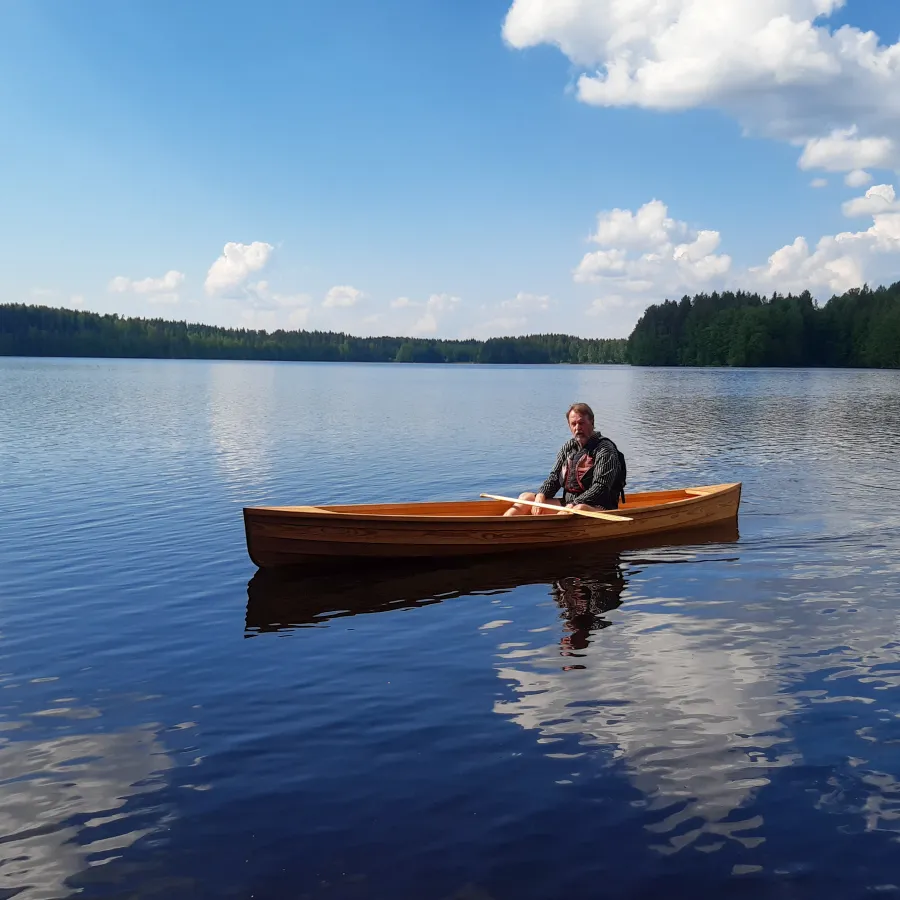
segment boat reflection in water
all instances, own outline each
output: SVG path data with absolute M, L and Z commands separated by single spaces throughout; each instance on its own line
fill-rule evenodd
M 638 538 L 618 543 L 613 547 L 576 548 L 566 551 L 508 555 L 492 559 L 481 557 L 466 561 L 421 560 L 390 564 L 353 565 L 352 571 L 258 570 L 249 582 L 246 615 L 246 637 L 265 632 L 317 626 L 333 619 L 427 605 L 459 597 L 509 591 L 525 585 L 547 584 L 560 609 L 565 625 L 564 652 L 571 656 L 586 648 L 591 633 L 610 624 L 605 615 L 622 604 L 622 595 L 627 585 L 624 557 L 631 568 L 652 562 L 667 563 L 667 549 L 738 541 L 739 536 L 736 521 L 670 535 Z M 655 549 L 653 560 L 644 560 L 634 555 L 637 551 Z
M 750 847 L 760 840 L 752 797 L 769 767 L 792 764 L 793 758 L 776 723 L 785 703 L 752 649 L 720 647 L 719 629 L 726 627 L 714 613 L 694 619 L 686 610 L 662 610 L 647 602 L 658 586 L 649 568 L 660 574 L 663 585 L 686 587 L 698 574 L 681 567 L 702 564 L 719 573 L 738 557 L 736 522 L 679 534 L 677 538 L 551 555 L 544 553 L 464 563 L 357 569 L 340 574 L 279 574 L 261 569 L 249 583 L 245 635 L 332 624 L 339 618 L 421 606 L 470 595 L 494 595 L 530 585 L 544 585 L 558 609 L 558 630 L 533 609 L 521 612 L 531 626 L 512 643 L 500 636 L 492 667 L 503 688 L 491 701 L 493 711 L 535 738 L 537 750 L 567 761 L 567 778 L 593 776 L 612 759 L 643 798 L 638 812 L 658 851 L 671 854 L 692 845 L 708 850 L 729 838 Z M 713 576 L 697 595 L 717 600 L 728 588 Z M 632 599 L 635 603 L 628 616 L 609 616 Z M 599 642 L 596 633 L 615 623 Z

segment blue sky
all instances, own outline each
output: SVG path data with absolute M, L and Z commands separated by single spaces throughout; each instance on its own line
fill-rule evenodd
M 780 292 L 808 288 L 821 299 L 862 282 L 900 280 L 900 205 L 893 193 L 900 146 L 900 4 L 871 0 L 731 0 L 672 0 L 656 19 L 648 0 L 635 0 L 625 12 L 610 0 L 410 0 L 188 4 L 169 0 L 75 3 L 7 0 L 0 8 L 0 175 L 3 300 L 253 327 L 333 328 L 356 333 L 460 337 L 553 330 L 595 336 L 626 337 L 648 302 L 729 286 Z

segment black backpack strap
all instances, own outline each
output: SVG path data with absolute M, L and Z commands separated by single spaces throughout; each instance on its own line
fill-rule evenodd
M 617 503 L 620 498 L 622 503 L 626 502 L 624 487 L 627 482 L 627 466 L 624 454 L 620 451 L 615 443 L 611 439 L 604 437 L 618 457 L 620 468 L 620 482 L 618 486 Z

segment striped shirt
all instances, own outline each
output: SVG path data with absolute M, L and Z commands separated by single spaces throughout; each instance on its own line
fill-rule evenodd
M 560 449 L 551 472 L 538 491 L 550 500 L 563 487 L 562 504 L 576 503 L 584 504 L 605 509 L 616 509 L 618 505 L 617 486 L 621 477 L 621 465 L 613 443 L 596 431 L 588 441 L 583 450 L 587 457 L 585 461 L 590 463 L 581 476 L 582 492 L 570 492 L 564 483 L 564 469 L 569 473 L 582 451 L 582 447 L 575 438 L 570 439 Z M 566 479 L 572 486 L 571 475 L 567 475 Z

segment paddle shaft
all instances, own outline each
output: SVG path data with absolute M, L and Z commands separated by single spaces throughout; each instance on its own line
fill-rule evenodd
M 520 500 L 502 496 L 481 493 L 480 496 L 484 498 L 510 502 L 514 504 L 521 504 L 553 510 L 559 512 L 563 512 L 590 517 L 603 519 L 609 521 L 633 521 L 631 518 L 624 516 L 607 513 L 575 509 L 534 501 Z

